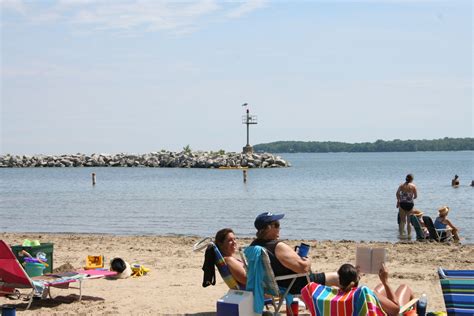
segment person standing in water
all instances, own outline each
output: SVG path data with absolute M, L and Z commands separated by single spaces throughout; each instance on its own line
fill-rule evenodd
M 417 190 L 416 185 L 412 183 L 414 179 L 413 174 L 408 174 L 404 183 L 400 184 L 396 193 L 397 202 L 396 206 L 399 210 L 400 223 L 399 224 L 399 232 L 400 236 L 405 236 L 405 231 L 404 227 L 406 226 L 408 236 L 411 236 L 411 226 L 409 218 L 414 207 L 414 201 L 417 197 Z
M 452 181 L 451 185 L 454 187 L 455 187 L 459 186 L 460 182 L 459 180 L 459 176 L 457 174 L 454 176 L 454 180 L 453 178 Z

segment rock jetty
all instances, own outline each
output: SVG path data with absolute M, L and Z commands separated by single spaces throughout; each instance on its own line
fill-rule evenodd
M 177 152 L 162 151 L 143 154 L 129 154 L 125 153 L 115 154 L 97 154 L 87 155 L 83 154 L 63 155 L 36 155 L 32 156 L 26 155 L 11 155 L 9 154 L 0 156 L 0 168 L 50 167 L 143 167 L 166 168 L 240 168 L 244 167 L 251 168 L 265 168 L 290 167 L 289 163 L 280 157 L 267 153 L 254 153 L 250 154 L 217 152 Z

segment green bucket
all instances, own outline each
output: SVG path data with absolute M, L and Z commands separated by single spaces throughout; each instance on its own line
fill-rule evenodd
M 28 262 L 26 262 L 25 269 L 28 276 L 32 277 L 39 276 L 43 275 L 43 270 L 45 269 L 45 265 L 40 263 Z

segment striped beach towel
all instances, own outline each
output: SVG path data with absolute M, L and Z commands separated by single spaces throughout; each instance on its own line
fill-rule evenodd
M 312 316 L 361 316 L 365 315 L 374 316 L 381 316 L 386 314 L 382 309 L 379 301 L 371 289 L 365 286 L 354 288 L 347 292 L 344 292 L 338 289 L 312 282 L 303 288 L 301 294 L 304 301 Z
M 216 245 L 212 243 L 215 253 L 215 264 L 220 274 L 224 281 L 230 289 L 241 290 L 245 290 L 245 286 L 239 284 L 232 275 L 222 255 Z

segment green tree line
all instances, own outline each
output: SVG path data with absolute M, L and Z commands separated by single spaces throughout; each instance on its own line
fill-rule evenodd
M 340 152 L 405 152 L 428 151 L 457 151 L 474 150 L 474 138 L 451 138 L 445 137 L 445 138 L 430 140 L 403 140 L 397 139 L 389 141 L 379 140 L 374 142 L 354 143 L 335 142 L 327 141 L 323 142 L 315 141 L 280 141 L 254 145 L 254 151 L 259 152 L 282 153 L 317 153 Z

